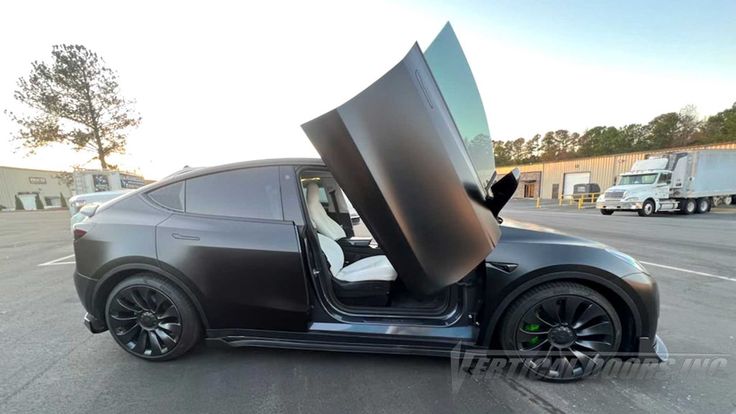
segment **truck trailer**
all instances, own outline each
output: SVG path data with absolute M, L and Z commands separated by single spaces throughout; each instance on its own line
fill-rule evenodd
M 597 200 L 596 205 L 603 215 L 610 215 L 617 211 L 637 211 L 640 216 L 650 216 L 656 212 L 678 212 L 683 214 L 706 213 L 715 205 L 724 204 L 736 204 L 736 150 L 699 150 L 695 151 L 663 154 L 635 162 L 630 171 L 619 175 L 616 185 L 607 189 Z

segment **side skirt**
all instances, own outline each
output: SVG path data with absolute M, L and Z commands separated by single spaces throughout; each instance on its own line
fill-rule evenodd
M 208 333 L 207 344 L 217 347 L 254 347 L 345 352 L 360 353 L 390 354 L 450 357 L 453 351 L 457 351 L 457 346 L 461 345 L 461 350 L 479 349 L 472 343 L 460 340 L 450 340 L 439 342 L 423 340 L 421 338 L 400 340 L 396 338 L 392 341 L 388 338 L 371 338 L 367 336 L 320 334 L 301 332 L 274 332 L 252 331 L 227 332 L 218 330 L 210 330 Z

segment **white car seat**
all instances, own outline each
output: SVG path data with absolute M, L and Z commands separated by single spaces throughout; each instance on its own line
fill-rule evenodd
M 344 254 L 341 247 L 332 239 L 318 232 L 319 242 L 322 250 L 326 256 L 330 266 L 330 270 L 334 278 L 343 282 L 355 282 L 382 281 L 391 282 L 397 279 L 397 273 L 385 255 L 372 256 L 361 259 L 344 267 Z
M 319 200 L 319 185 L 313 182 L 307 183 L 307 193 L 306 195 L 307 207 L 310 218 L 317 232 L 330 238 L 333 240 L 338 240 L 346 237 L 346 234 L 343 228 L 328 215 Z

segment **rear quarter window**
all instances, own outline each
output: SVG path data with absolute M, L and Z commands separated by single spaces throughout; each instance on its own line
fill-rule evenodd
M 233 217 L 283 220 L 278 167 L 255 167 L 212 174 L 188 179 L 186 185 L 186 213 Z
M 177 182 L 152 191 L 148 193 L 148 197 L 152 199 L 155 202 L 167 208 L 178 211 L 184 211 L 184 182 Z

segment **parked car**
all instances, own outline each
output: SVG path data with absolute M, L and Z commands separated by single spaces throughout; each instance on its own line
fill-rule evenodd
M 126 189 L 124 190 L 108 191 L 92 193 L 81 194 L 73 196 L 69 199 L 69 208 L 71 216 L 77 213 L 83 206 L 92 203 L 96 203 L 100 204 L 113 199 L 132 190 Z
M 574 200 L 579 200 L 580 198 L 584 198 L 584 200 L 593 201 L 591 198 L 601 194 L 600 193 L 600 188 L 598 184 L 594 183 L 587 183 L 585 184 L 577 184 L 573 186 L 573 194 L 572 196 Z
M 99 207 L 91 217 L 75 227 L 75 286 L 86 311 L 85 324 L 94 334 L 108 330 L 123 350 L 146 360 L 168 360 L 185 354 L 203 335 L 208 341 L 236 347 L 260 346 L 341 351 L 449 356 L 458 345 L 467 350 L 501 349 L 523 358 L 528 368 L 546 379 L 567 380 L 587 376 L 614 354 L 666 356 L 666 348 L 656 334 L 658 314 L 657 285 L 640 263 L 623 253 L 594 242 L 509 222 L 500 227 L 500 213 L 518 184 L 518 169 L 488 187 L 495 169 L 487 129 L 482 102 L 459 44 L 449 24 L 424 53 L 416 44 L 399 64 L 349 102 L 302 126 L 323 159 L 288 159 L 251 161 L 199 169 L 162 180 Z M 376 241 L 352 236 L 350 219 L 347 197 Z M 453 95 L 442 93 L 449 84 L 455 87 Z
M 637 211 L 640 216 L 650 216 L 656 212 L 679 212 L 683 214 L 708 213 L 713 205 L 734 203 L 736 199 L 736 150 L 700 150 L 691 152 L 671 153 L 635 162 L 630 171 L 619 176 L 617 185 L 606 190 L 597 201 L 597 207 L 603 215 L 610 215 L 617 211 Z
M 69 209 L 71 214 L 70 225 L 72 231 L 75 224 L 85 220 L 93 213 L 93 209 L 104 203 L 131 191 L 132 190 L 121 190 L 100 192 L 75 195 L 69 199 Z

